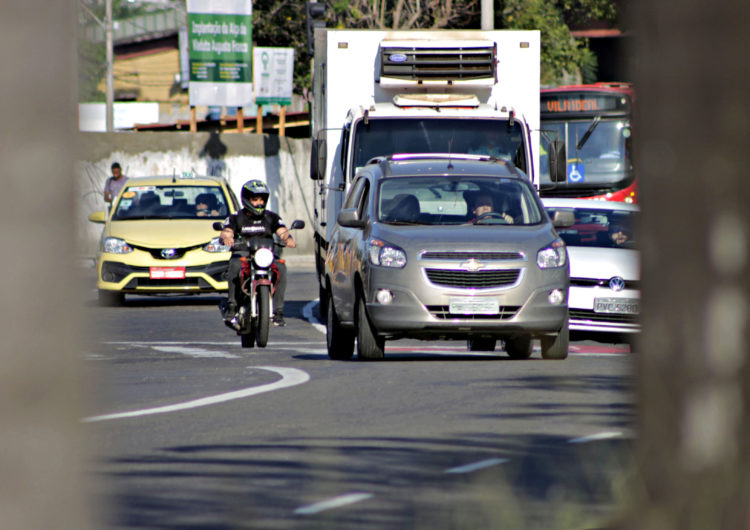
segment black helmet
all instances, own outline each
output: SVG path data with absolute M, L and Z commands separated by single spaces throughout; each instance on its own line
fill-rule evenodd
M 244 184 L 241 193 L 241 200 L 243 207 L 254 215 L 259 216 L 263 214 L 267 205 L 270 192 L 268 188 L 264 182 L 259 180 L 250 180 Z M 250 199 L 261 195 L 264 199 L 264 203 L 262 206 L 256 207 L 251 204 Z

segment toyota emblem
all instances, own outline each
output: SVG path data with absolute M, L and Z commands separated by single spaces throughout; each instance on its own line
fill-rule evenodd
M 167 259 L 172 259 L 176 257 L 176 250 L 172 248 L 168 248 L 170 249 L 163 249 L 161 250 L 161 254 L 162 258 Z
M 614 277 L 609 280 L 609 288 L 614 291 L 622 291 L 625 287 L 625 281 L 622 277 Z

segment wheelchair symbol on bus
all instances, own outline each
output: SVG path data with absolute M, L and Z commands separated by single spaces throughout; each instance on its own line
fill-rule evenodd
M 585 173 L 584 164 L 579 160 L 575 160 L 568 163 L 567 180 L 571 183 L 575 183 L 584 182 L 585 178 Z

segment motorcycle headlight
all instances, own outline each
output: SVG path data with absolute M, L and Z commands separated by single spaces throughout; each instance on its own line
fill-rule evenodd
M 366 249 L 368 257 L 371 264 L 379 266 L 395 268 L 402 268 L 406 265 L 407 260 L 405 251 L 398 247 L 390 244 L 382 240 L 372 238 L 367 241 Z
M 253 259 L 256 265 L 261 268 L 266 268 L 270 267 L 274 260 L 274 254 L 270 249 L 266 248 L 258 248 L 253 255 Z
M 104 253 L 121 254 L 126 254 L 132 252 L 133 248 L 125 241 L 123 239 L 111 237 L 106 237 L 102 242 L 102 250 Z
M 537 264 L 540 269 L 555 268 L 564 267 L 567 263 L 567 254 L 565 245 L 562 239 L 557 239 L 548 246 L 538 251 L 537 256 Z
M 203 250 L 210 253 L 227 252 L 231 251 L 231 247 L 226 245 L 222 244 L 220 237 L 215 237 L 208 243 L 203 247 Z

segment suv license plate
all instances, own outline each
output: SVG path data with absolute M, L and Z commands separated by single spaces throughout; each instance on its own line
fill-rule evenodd
M 499 313 L 499 304 L 497 299 L 491 298 L 463 297 L 453 297 L 450 299 L 449 314 L 480 314 L 493 315 Z
M 640 300 L 631 298 L 594 298 L 594 312 L 597 313 L 624 314 L 640 314 Z
M 185 279 L 185 267 L 150 267 L 149 274 L 150 279 Z

